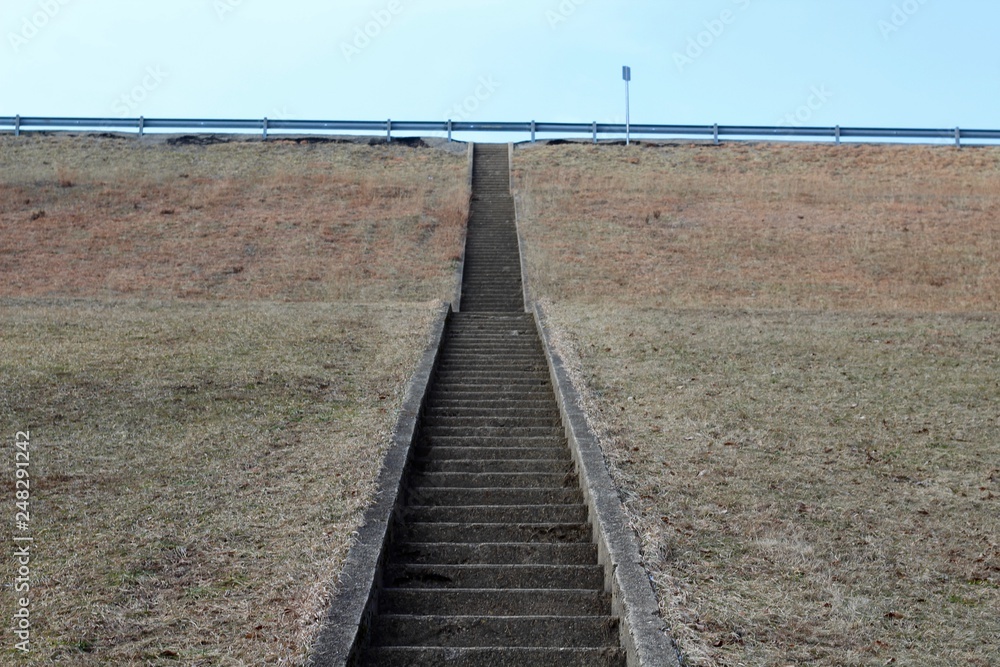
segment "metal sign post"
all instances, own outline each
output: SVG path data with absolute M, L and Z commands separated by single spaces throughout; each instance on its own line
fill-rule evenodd
M 629 86 L 631 79 L 631 68 L 628 66 L 623 66 L 623 78 L 626 83 L 626 145 L 630 145 L 630 103 Z

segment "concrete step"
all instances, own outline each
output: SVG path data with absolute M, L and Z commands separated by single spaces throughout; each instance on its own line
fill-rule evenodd
M 501 565 L 592 565 L 597 562 L 597 546 L 592 543 L 420 543 L 395 542 L 389 553 L 389 560 L 398 564 Z
M 466 343 L 445 346 L 441 353 L 441 358 L 475 361 L 500 355 L 507 356 L 516 361 L 546 361 L 542 350 L 529 343 L 514 340 L 495 341 L 491 342 L 482 340 L 472 344 Z
M 468 380 L 485 377 L 490 378 L 501 378 L 512 377 L 517 378 L 526 377 L 534 379 L 549 379 L 549 370 L 547 365 L 536 362 L 514 361 L 508 364 L 497 363 L 493 360 L 484 360 L 479 364 L 473 364 L 466 361 L 457 362 L 446 360 L 442 360 L 435 371 L 438 376 L 461 378 Z
M 465 350 L 457 351 L 445 349 L 439 357 L 439 363 L 499 366 L 510 364 L 520 366 L 526 365 L 531 366 L 548 366 L 541 352 L 534 350 L 523 350 L 516 349 L 511 346 L 498 346 L 490 348 L 483 348 L 473 351 Z
M 519 340 L 537 340 L 536 336 L 532 335 L 533 318 L 530 314 L 522 311 L 515 313 L 504 312 L 496 313 L 472 313 L 458 312 L 453 314 L 449 322 L 449 332 L 460 336 L 464 335 L 490 337 L 513 337 Z
M 541 542 L 575 543 L 592 541 L 593 533 L 589 524 L 574 523 L 526 523 L 522 524 L 504 523 L 456 523 L 408 521 L 397 529 L 396 535 L 401 539 L 410 542 L 476 543 Z
M 501 383 L 480 378 L 463 379 L 456 377 L 453 382 L 446 384 L 436 383 L 431 395 L 435 396 L 440 395 L 466 394 L 475 393 L 481 395 L 505 398 L 514 391 L 522 392 L 526 397 L 530 392 L 534 395 L 543 395 L 551 398 L 553 390 L 550 381 L 550 377 L 532 378 L 529 382 L 521 381 L 514 383 Z
M 439 464 L 447 462 L 485 464 L 494 461 L 509 463 L 525 463 L 537 461 L 556 461 L 571 465 L 572 461 L 571 454 L 565 446 L 551 447 L 485 447 L 434 445 L 421 445 L 414 450 L 415 462 L 431 459 Z
M 518 286 L 512 286 L 507 289 L 499 290 L 486 286 L 479 288 L 468 286 L 463 291 L 463 307 L 465 299 L 478 301 L 481 306 L 480 311 L 490 311 L 489 305 L 495 302 L 503 307 L 495 310 L 509 310 L 513 312 L 523 311 L 523 290 Z M 522 302 L 518 308 L 511 309 L 508 305 L 518 301 Z M 501 273 L 502 269 L 496 272 Z M 495 276 L 491 276 L 492 281 Z
M 473 262 L 463 274 L 465 280 L 478 279 L 480 284 L 474 286 L 481 287 L 492 287 L 497 290 L 510 289 L 519 279 L 519 273 L 520 261 L 515 258 L 505 259 L 499 258 L 507 255 L 511 255 L 517 252 L 516 239 L 511 239 L 510 243 L 492 243 L 488 245 L 466 247 L 466 259 Z M 487 284 L 486 277 L 497 277 L 491 274 L 499 270 L 506 272 L 505 280 Z M 469 283 L 463 283 L 463 287 L 468 287 Z
M 465 311 L 470 311 L 466 306 L 475 306 L 478 311 L 500 311 L 507 310 L 513 312 L 523 310 L 523 301 L 522 290 L 518 288 L 503 292 L 463 290 L 462 295 L 462 306 Z
M 521 308 L 520 302 L 512 300 L 504 301 L 483 301 L 463 296 L 462 306 L 464 310 L 469 311 L 479 310 L 480 311 L 487 311 L 508 310 L 515 311 Z
M 534 426 L 516 427 L 490 426 L 482 426 L 473 428 L 457 426 L 427 424 L 421 427 L 422 434 L 430 436 L 456 436 L 472 438 L 496 438 L 501 437 L 511 439 L 516 439 L 530 437 L 540 437 L 563 438 L 564 434 L 561 427 Z
M 535 350 L 539 350 L 540 342 L 536 337 L 531 336 L 530 327 L 532 323 L 510 321 L 490 325 L 489 329 L 471 328 L 472 324 L 468 324 L 468 329 L 452 329 L 451 334 L 445 344 L 447 348 L 473 343 L 479 345 L 485 343 L 522 346 Z
M 403 511 L 402 518 L 405 522 L 462 524 L 466 523 L 485 524 L 523 524 L 534 523 L 557 524 L 584 524 L 589 520 L 586 505 L 550 504 L 548 505 L 503 505 L 491 506 L 487 505 L 469 506 L 410 506 Z
M 520 289 L 504 293 L 474 293 L 467 291 L 462 292 L 462 306 L 466 313 L 474 309 L 481 312 L 486 311 L 508 311 L 515 312 L 523 309 L 523 300 L 522 293 Z
M 534 324 L 530 314 L 523 311 L 514 313 L 470 313 L 458 312 L 453 314 L 449 327 L 449 332 L 454 333 L 456 342 L 466 337 L 491 338 L 524 342 L 540 343 L 532 330 Z M 459 316 L 466 319 L 458 320 Z
M 409 482 L 415 488 L 543 488 L 547 487 L 558 488 L 576 488 L 579 483 L 576 473 L 443 473 L 414 471 Z
M 515 473 L 541 473 L 566 475 L 574 472 L 574 466 L 572 460 L 568 458 L 558 459 L 539 459 L 515 460 L 494 458 L 488 459 L 455 459 L 443 458 L 435 452 L 428 452 L 413 461 L 414 470 L 419 473 L 437 472 L 444 473 L 476 473 L 480 474 Z
M 425 411 L 425 415 L 440 418 L 470 419 L 477 420 L 494 416 L 505 418 L 534 419 L 560 419 L 559 412 L 554 402 L 533 402 L 506 406 L 490 404 L 472 406 L 462 406 L 435 404 L 429 406 Z
M 519 269 L 520 261 L 515 258 L 504 259 L 498 258 L 504 255 L 512 254 L 517 251 L 516 240 L 512 239 L 509 244 L 499 243 L 492 243 L 480 246 L 472 245 L 466 248 L 466 259 L 474 261 L 464 273 L 464 277 L 468 278 L 472 276 L 486 276 L 498 269 L 511 272 L 511 280 L 518 277 L 513 273 Z M 506 289 L 511 287 L 511 283 L 495 283 L 491 286 L 497 289 Z
M 491 588 L 522 589 L 529 588 L 603 590 L 604 575 L 603 568 L 598 565 L 517 565 L 508 563 L 493 565 L 403 564 L 390 563 L 385 568 L 383 576 L 383 586 L 393 588 Z
M 576 504 L 583 501 L 582 491 L 578 488 L 487 488 L 419 487 L 409 486 L 407 492 L 407 497 L 412 504 L 421 505 L 531 505 L 554 504 Z
M 527 647 L 601 647 L 617 640 L 618 620 L 607 616 L 563 617 L 542 616 L 528 617 L 444 616 L 440 615 L 425 616 L 384 614 L 376 621 L 373 636 L 373 646 L 451 646 L 480 647 L 513 645 Z
M 443 347 L 441 357 L 476 360 L 480 358 L 499 355 L 508 355 L 517 360 L 525 359 L 530 360 L 545 359 L 543 351 L 528 343 L 516 340 L 484 339 L 470 339 Z
M 602 591 L 549 589 L 455 589 L 417 590 L 404 589 L 384 589 L 379 595 L 379 612 L 389 614 L 437 615 L 450 616 L 605 616 L 611 613 L 610 595 Z
M 525 369 L 511 368 L 507 370 L 493 369 L 462 369 L 451 366 L 446 366 L 437 370 L 435 376 L 443 381 L 455 380 L 456 384 L 465 383 L 486 383 L 498 380 L 531 381 L 549 380 L 548 369 L 543 367 Z
M 493 354 L 505 354 L 517 359 L 522 357 L 532 359 L 540 359 L 544 361 L 544 351 L 532 341 L 525 341 L 513 336 L 509 336 L 502 339 L 480 339 L 471 344 L 467 342 L 459 342 L 443 346 L 442 355 L 451 357 L 476 359 Z
M 451 667 L 524 667 L 533 666 L 556 667 L 626 667 L 624 650 L 617 648 L 576 648 L 556 647 L 534 648 L 505 646 L 507 647 L 383 647 L 370 649 L 361 663 L 361 667 L 397 667 L 404 665 L 411 667 L 440 667 L 444 665 Z
M 467 434 L 448 435 L 444 434 L 435 435 L 429 434 L 422 430 L 418 446 L 423 447 L 433 447 L 438 446 L 457 447 L 489 448 L 503 450 L 514 448 L 549 448 L 556 445 L 564 446 L 565 436 L 561 434 L 559 440 L 555 440 L 549 435 L 537 437 L 514 437 L 510 435 L 490 436 L 478 436 Z
M 536 416 L 513 416 L 517 413 L 468 414 L 460 416 L 445 415 L 428 409 L 424 416 L 424 423 L 429 427 L 448 427 L 476 429 L 485 428 L 520 428 L 551 427 L 558 428 L 561 422 L 558 412 L 548 410 Z
M 456 349 L 452 348 L 445 348 L 441 353 L 439 361 L 463 362 L 472 364 L 485 363 L 497 363 L 503 361 L 521 364 L 539 364 L 547 366 L 544 355 L 541 351 L 529 348 L 519 343 L 493 344 L 479 343 L 472 347 Z
M 506 411 L 513 410 L 552 410 L 557 409 L 555 402 L 547 395 L 531 398 L 483 398 L 478 400 L 459 398 L 438 398 L 433 395 L 428 400 L 428 408 L 444 412 L 459 410 L 465 411 L 478 410 Z
M 484 417 L 490 415 L 543 417 L 555 415 L 559 415 L 557 407 L 554 402 L 535 399 L 516 401 L 465 401 L 447 400 L 441 401 L 429 400 L 424 415 L 461 417 L 459 416 Z
M 437 388 L 429 394 L 428 407 L 438 405 L 469 409 L 490 405 L 504 406 L 531 405 L 556 405 L 552 397 L 552 386 L 547 376 L 536 374 L 529 377 L 492 379 L 488 377 L 477 377 L 464 380 L 455 379 L 447 384 L 440 382 L 436 383 Z M 470 405 L 459 405 L 463 402 Z
M 503 396 L 513 391 L 526 392 L 533 389 L 537 389 L 537 393 L 543 393 L 551 396 L 552 390 L 549 376 L 516 379 L 515 381 L 507 381 L 499 382 L 494 378 L 475 377 L 463 379 L 460 375 L 456 374 L 447 384 L 436 383 L 435 393 L 482 392 L 499 396 Z
M 487 365 L 491 367 L 501 367 L 505 366 L 516 367 L 528 366 L 533 367 L 539 366 L 547 368 L 548 366 L 543 355 L 536 351 L 523 352 L 507 347 L 498 347 L 487 349 L 481 349 L 474 352 L 466 351 L 456 352 L 446 349 L 439 358 L 439 364 L 449 363 L 455 365 L 464 364 L 474 368 L 481 365 Z
M 465 283 L 463 287 L 467 293 L 472 287 L 482 291 L 484 295 L 489 293 L 506 295 L 517 291 L 516 274 L 519 265 L 509 264 L 492 264 L 485 260 L 476 268 L 465 273 Z M 474 251 L 471 255 L 467 255 L 467 261 L 473 261 L 477 259 Z M 487 252 L 491 254 L 500 251 L 494 249 Z M 502 279 L 506 284 L 497 284 Z
M 552 387 L 547 383 L 540 383 L 533 386 L 526 386 L 522 385 L 507 387 L 484 383 L 479 385 L 467 384 L 452 386 L 446 386 L 438 385 L 429 393 L 430 401 L 445 400 L 482 402 L 485 401 L 517 401 L 552 400 Z
M 518 320 L 530 324 L 533 319 L 529 313 L 509 314 L 505 313 L 501 314 L 477 314 L 455 313 L 449 321 L 453 325 L 478 322 L 491 324 L 499 321 Z
M 541 343 L 532 333 L 531 329 L 533 322 L 523 317 L 524 313 L 509 313 L 509 315 L 521 315 L 515 319 L 508 319 L 485 322 L 481 320 L 471 320 L 453 323 L 449 330 L 449 336 L 444 345 L 451 347 L 474 342 L 478 344 L 485 342 L 493 342 L 540 347 Z M 455 313 L 452 317 L 475 315 L 475 313 Z

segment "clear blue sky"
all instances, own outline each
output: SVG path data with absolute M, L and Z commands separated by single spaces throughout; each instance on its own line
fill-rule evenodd
M 620 66 L 631 65 L 633 122 L 931 127 L 1000 128 L 1000 3 L 993 0 L 436 0 L 172 0 L 163 3 L 126 0 L 4 0 L 0 15 L 0 115 L 285 118 L 322 119 L 624 121 L 624 92 Z

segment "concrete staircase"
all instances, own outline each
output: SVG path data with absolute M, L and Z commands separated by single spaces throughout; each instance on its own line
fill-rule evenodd
M 473 189 L 466 243 L 461 305 L 461 312 L 525 312 L 522 284 L 519 247 L 515 223 L 514 201 L 510 191 L 508 150 L 506 145 L 477 145 L 474 149 L 473 176 Z
M 474 154 L 474 180 L 461 308 L 450 320 L 417 440 L 415 459 L 381 579 L 377 610 L 361 665 L 546 666 L 625 666 L 625 653 L 620 647 L 618 619 L 614 617 L 578 480 L 558 412 L 543 350 L 532 317 L 524 312 L 513 204 L 509 191 L 507 147 L 477 145 Z

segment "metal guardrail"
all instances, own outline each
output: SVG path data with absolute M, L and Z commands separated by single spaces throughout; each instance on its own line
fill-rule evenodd
M 422 133 L 437 132 L 446 133 L 450 141 L 456 132 L 487 132 L 528 134 L 533 142 L 540 133 L 563 136 L 576 135 L 590 135 L 595 143 L 601 138 L 617 138 L 626 134 L 625 124 L 589 123 L 519 122 L 413 121 L 376 121 L 253 119 L 196 119 L 31 117 L 0 117 L 0 131 L 8 130 L 16 134 L 32 131 L 100 131 L 113 130 L 136 131 L 140 136 L 149 130 L 188 132 L 259 132 L 265 140 L 271 131 L 307 133 L 318 132 L 376 132 L 385 134 L 387 141 L 391 141 L 393 132 Z M 642 136 L 703 137 L 718 143 L 724 138 L 740 139 L 763 138 L 828 138 L 838 143 L 846 139 L 872 139 L 890 141 L 938 139 L 953 140 L 958 147 L 970 141 L 1000 141 L 1000 130 L 961 129 L 815 127 L 631 124 L 630 134 Z

